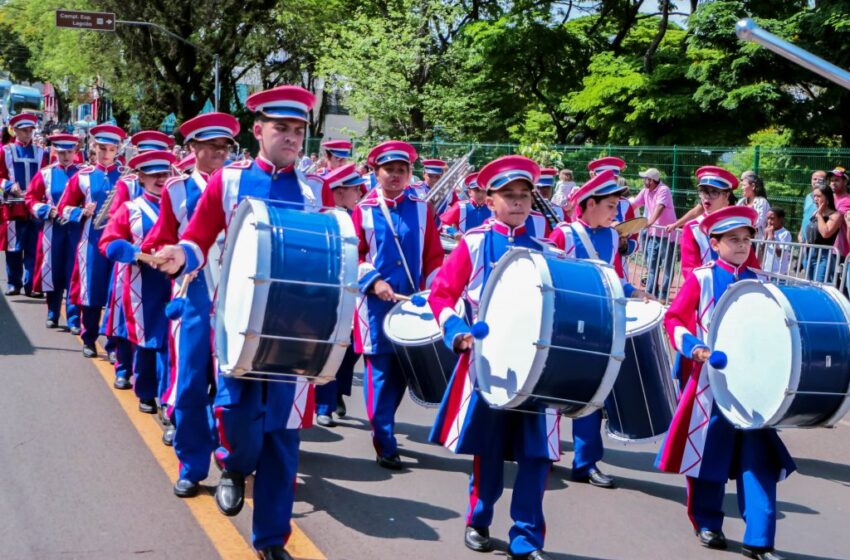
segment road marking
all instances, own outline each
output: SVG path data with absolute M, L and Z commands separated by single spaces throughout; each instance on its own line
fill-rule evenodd
M 92 362 L 144 442 L 171 482 L 176 483 L 179 470 L 179 464 L 173 449 L 162 444 L 162 430 L 154 415 L 141 414 L 138 410 L 138 400 L 133 391 L 119 391 L 111 388 L 115 378 L 114 367 L 109 362 L 97 357 Z M 235 559 L 256 559 L 256 553 L 231 521 L 217 510 L 214 495 L 202 490 L 197 497 L 183 500 L 221 557 L 226 560 Z M 286 547 L 288 552 L 297 560 L 327 560 L 316 546 L 296 524 L 292 522 L 292 533 Z M 105 350 L 98 344 L 98 350 L 101 356 L 106 354 Z

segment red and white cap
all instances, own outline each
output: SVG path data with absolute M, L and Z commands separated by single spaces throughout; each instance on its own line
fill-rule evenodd
M 21 113 L 10 118 L 9 123 L 10 126 L 15 129 L 26 128 L 33 128 L 36 126 L 38 119 L 37 115 L 30 113 Z
M 744 206 L 729 206 L 711 213 L 704 218 L 700 225 L 700 229 L 704 234 L 709 236 L 718 234 L 722 234 L 737 228 L 744 227 L 750 228 L 754 234 L 755 230 L 755 224 L 758 218 L 758 214 L 756 210 L 752 208 Z
M 324 176 L 325 184 L 331 189 L 343 187 L 359 187 L 367 181 L 356 171 L 356 166 L 353 164 L 347 164 L 336 169 Z
M 321 149 L 328 152 L 337 157 L 347 159 L 352 157 L 353 149 L 352 142 L 345 140 L 330 140 L 322 143 Z
M 167 150 L 172 148 L 175 143 L 174 139 L 162 132 L 154 130 L 145 130 L 135 134 L 130 138 L 130 143 L 137 148 L 139 152 L 158 150 Z
M 299 86 L 285 85 L 255 93 L 248 97 L 246 105 L 252 113 L 259 113 L 270 119 L 294 119 L 309 122 L 309 111 L 314 107 L 316 99 L 312 93 Z
M 540 168 L 534 161 L 526 157 L 517 155 L 511 155 L 499 158 L 485 165 L 478 173 L 477 182 L 480 188 L 488 190 L 498 190 L 514 180 L 525 180 L 533 188 L 539 178 Z
M 73 151 L 79 147 L 79 138 L 71 134 L 62 134 L 54 134 L 47 137 L 52 146 L 55 151 Z
M 127 135 L 124 130 L 117 126 L 109 124 L 102 124 L 91 128 L 90 132 L 96 143 L 114 145 L 119 145 L 122 140 L 126 139 Z
M 414 147 L 406 142 L 391 140 L 382 143 L 374 147 L 369 153 L 367 159 L 367 164 L 374 169 L 381 165 L 391 162 L 396 161 L 404 162 L 412 165 L 418 159 L 418 155 Z
M 617 176 L 627 167 L 625 161 L 617 157 L 609 156 L 590 161 L 587 165 L 587 169 L 593 173 L 598 174 L 604 171 L 609 170 L 613 171 Z
M 194 170 L 196 163 L 196 158 L 194 154 L 190 154 L 185 157 L 179 161 L 174 164 L 175 169 L 181 173 L 190 173 Z
M 583 185 L 571 196 L 571 200 L 574 205 L 577 205 L 588 198 L 596 196 L 606 196 L 619 194 L 626 191 L 627 187 L 619 185 L 618 177 L 613 170 L 608 169 L 596 175 Z
M 179 130 L 186 143 L 190 141 L 205 141 L 214 139 L 223 138 L 235 142 L 235 136 L 240 132 L 240 125 L 238 120 L 231 115 L 225 113 L 213 112 L 199 115 L 181 124 Z
M 421 162 L 424 168 L 424 173 L 432 175 L 442 175 L 446 170 L 448 166 L 446 162 L 442 160 L 438 159 L 426 159 Z
M 558 174 L 558 170 L 554 168 L 543 168 L 540 172 L 540 176 L 535 186 L 542 187 L 555 187 L 555 178 Z
M 177 157 L 168 151 L 158 150 L 153 150 L 140 153 L 129 160 L 128 164 L 129 168 L 145 173 L 150 174 L 170 172 L 173 164 L 177 161 Z
M 702 166 L 696 172 L 696 176 L 698 180 L 698 186 L 705 186 L 725 190 L 732 190 L 736 189 L 739 183 L 738 178 L 732 173 L 722 168 L 715 166 Z
M 479 175 L 478 171 L 467 175 L 464 179 L 464 186 L 468 189 L 481 189 L 481 185 L 479 185 L 477 180 Z

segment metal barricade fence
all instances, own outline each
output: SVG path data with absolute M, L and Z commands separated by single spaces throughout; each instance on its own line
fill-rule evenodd
M 774 240 L 756 239 L 752 243 L 764 271 L 792 278 L 800 281 L 827 284 L 838 287 L 840 282 L 846 275 L 846 268 L 837 247 L 794 242 L 783 242 Z
M 625 273 L 630 283 L 637 288 L 644 288 L 665 305 L 669 303 L 679 290 L 682 281 L 681 268 L 680 243 L 682 230 L 678 229 L 668 233 L 664 226 L 653 226 L 641 232 L 639 249 L 627 259 Z

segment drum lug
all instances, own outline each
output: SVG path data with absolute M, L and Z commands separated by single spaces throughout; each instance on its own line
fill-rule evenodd
M 619 297 L 614 299 L 614 302 L 619 305 L 626 306 L 627 302 L 628 302 L 628 298 L 623 297 Z
M 259 337 L 259 333 L 255 331 L 251 330 L 246 331 L 240 332 L 240 335 L 244 336 L 247 339 L 251 339 Z
M 615 360 L 615 361 L 622 362 L 624 361 L 626 357 L 625 353 L 613 353 L 615 354 L 611 354 L 611 358 Z
M 785 319 L 785 323 L 787 327 L 792 328 L 797 326 L 799 322 L 792 318 L 786 317 Z

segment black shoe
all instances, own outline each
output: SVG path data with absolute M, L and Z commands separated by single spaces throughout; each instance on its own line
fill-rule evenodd
M 200 486 L 198 483 L 185 479 L 179 479 L 174 486 L 173 489 L 175 495 L 181 498 L 187 498 L 194 497 L 198 494 Z
M 696 533 L 701 543 L 708 548 L 723 550 L 727 549 L 728 545 L 725 536 L 721 530 L 715 531 L 707 529 L 701 529 Z
M 149 400 L 139 400 L 139 411 L 146 414 L 156 414 L 158 408 L 155 399 Z
M 108 360 L 110 364 L 114 365 L 118 360 L 117 356 L 117 352 L 113 350 L 113 351 L 108 352 Z
M 25 295 L 30 298 L 35 299 L 43 299 L 44 297 L 44 293 L 40 292 L 30 291 L 32 292 L 26 292 Z
M 15 296 L 20 294 L 21 292 L 21 288 L 10 287 L 8 288 L 7 288 L 5 292 L 4 292 L 6 296 Z
M 757 560 L 784 560 L 784 557 L 775 552 L 773 548 L 759 547 L 751 547 L 743 544 L 742 551 L 743 556 Z
M 346 406 L 344 400 L 343 395 L 337 395 L 337 407 L 335 412 L 338 417 L 342 418 L 346 416 L 347 412 Z
M 48 319 L 45 324 L 45 327 L 49 329 L 54 329 L 58 327 L 58 322 L 52 319 Z
M 293 560 L 291 556 L 286 551 L 282 545 L 274 545 L 258 551 L 258 556 L 260 560 Z
M 116 377 L 116 378 L 113 384 L 113 387 L 118 390 L 127 390 L 132 389 L 132 384 L 129 379 L 122 377 Z
M 467 526 L 465 530 L 464 541 L 465 546 L 470 549 L 477 552 L 489 552 L 493 550 L 493 544 L 490 538 L 489 528 L 478 528 L 471 526 Z
M 83 356 L 87 358 L 93 358 L 97 356 L 97 350 L 93 344 L 89 345 L 85 345 L 83 349 Z
M 397 453 L 391 456 L 382 456 L 380 455 L 376 456 L 376 461 L 378 465 L 384 468 L 391 470 L 402 470 L 402 463 L 400 457 Z
M 522 554 L 518 555 L 511 553 L 510 556 L 511 560 L 552 560 L 551 556 L 550 556 L 543 551 L 538 549 L 531 552 L 527 554 Z
M 331 428 L 329 427 L 335 427 L 337 424 L 330 415 L 318 415 L 316 421 L 319 426 Z
M 70 326 L 69 329 L 70 334 L 77 336 L 81 335 L 81 328 L 76 326 Z
M 579 476 L 573 475 L 571 480 L 578 482 L 584 482 L 600 488 L 614 488 L 615 484 L 613 478 L 603 473 L 597 467 L 592 467 L 585 476 Z
M 176 431 L 173 426 L 169 426 L 164 430 L 162 437 L 162 443 L 167 446 L 173 447 L 173 444 Z
M 244 474 L 223 470 L 221 474 L 221 478 L 216 490 L 215 497 L 217 506 L 222 513 L 227 516 L 235 516 L 240 512 L 244 504 L 244 495 L 245 483 Z

